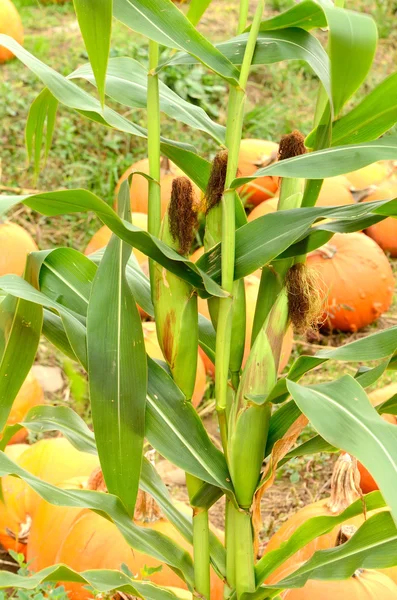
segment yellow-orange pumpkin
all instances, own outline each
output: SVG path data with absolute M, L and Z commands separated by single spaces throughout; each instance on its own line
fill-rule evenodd
M 164 216 L 170 199 L 173 179 L 184 175 L 183 171 L 166 158 L 163 157 L 161 165 L 161 206 L 162 216 Z M 148 181 L 143 175 L 133 175 L 130 187 L 130 194 L 131 208 L 132 212 L 148 214 Z M 117 202 L 118 193 L 122 182 L 134 171 L 141 172 L 149 174 L 149 160 L 145 158 L 133 164 L 124 174 L 123 174 L 118 183 L 115 190 L 115 201 Z M 200 203 L 201 193 L 197 186 L 193 183 L 197 202 Z
M 11 0 L 0 0 L 0 33 L 8 35 L 15 39 L 18 43 L 22 45 L 24 40 L 24 34 L 22 22 L 19 14 L 15 6 Z M 15 55 L 10 51 L 0 44 L 0 64 L 9 60 Z
M 278 197 L 275 197 L 262 202 L 255 207 L 248 216 L 248 221 L 250 222 L 264 215 L 277 211 Z
M 389 308 L 393 299 L 394 279 L 390 264 L 383 252 L 375 242 L 361 233 L 341 234 L 337 232 L 327 244 L 308 255 L 308 265 L 318 271 L 321 277 L 323 290 L 326 297 L 326 310 L 324 326 L 344 331 L 356 331 L 370 324 Z
M 54 485 L 59 485 L 62 481 L 78 476 L 88 476 L 98 464 L 97 456 L 78 451 L 64 438 L 50 438 L 41 440 L 30 446 L 18 457 L 18 465 L 45 481 Z M 10 525 L 6 527 L 11 531 L 14 537 L 18 537 L 19 532 L 27 528 L 30 521 L 34 519 L 36 511 L 41 501 L 40 497 L 23 481 L 7 475 L 2 481 L 4 501 L 11 519 Z
M 33 521 L 29 533 L 26 557 L 31 567 L 32 571 L 36 572 L 54 564 L 62 541 L 66 536 L 71 526 L 80 514 L 82 509 L 77 508 L 57 506 L 50 504 L 42 498 L 38 504 Z M 88 477 L 84 476 L 70 479 L 62 483 L 58 487 L 65 489 L 86 489 Z M 44 531 L 51 532 L 51 535 L 43 535 Z
M 102 226 L 92 237 L 84 252 L 86 256 L 94 253 L 107 245 L 111 238 L 113 232 L 106 226 Z M 148 218 L 146 214 L 137 212 L 132 214 L 132 223 L 146 232 L 148 228 Z M 147 256 L 138 250 L 133 248 L 133 252 L 141 266 L 148 261 Z
M 285 600 L 333 600 L 337 599 L 356 600 L 394 600 L 397 596 L 397 586 L 391 579 L 381 572 L 373 570 L 363 570 L 359 569 L 353 576 L 348 579 L 339 581 L 324 581 L 310 580 L 305 584 L 303 588 L 288 590 L 280 596 Z
M 23 275 L 27 256 L 29 253 L 37 250 L 37 245 L 27 231 L 17 224 L 7 221 L 3 223 L 0 222 L 0 276 L 10 274 Z
M 0 543 L 6 550 L 10 549 L 19 552 L 26 552 L 27 534 L 29 530 L 29 524 L 24 528 L 21 524 L 11 505 L 6 501 L 11 488 L 13 494 L 17 493 L 17 489 L 21 489 L 23 485 L 22 481 L 14 477 L 1 477 L 4 502 L 0 501 Z M 22 454 L 29 447 L 25 444 L 14 444 L 5 448 L 5 453 L 7 457 L 16 462 Z
M 23 421 L 23 420 L 30 409 L 44 403 L 44 393 L 40 384 L 33 373 L 29 373 L 14 401 L 10 414 L 7 421 L 7 425 L 11 425 Z M 12 437 L 9 443 L 12 444 L 19 444 L 26 440 L 29 432 L 23 428 Z
M 157 339 L 156 326 L 154 322 L 148 322 L 150 321 L 142 323 L 145 342 L 146 351 L 151 358 L 157 360 L 164 360 L 164 358 L 159 344 Z M 204 395 L 206 387 L 206 370 L 200 354 L 198 356 L 196 377 L 195 386 L 192 399 L 192 403 L 196 407 L 199 405 Z
M 270 141 L 255 139 L 244 139 L 241 143 L 239 156 L 238 171 L 240 177 L 250 176 L 259 169 L 277 160 L 278 148 L 278 144 Z M 255 206 L 267 199 L 272 197 L 277 192 L 279 177 L 265 176 L 256 179 L 242 187 L 239 191 L 243 197 L 246 204 Z
M 120 569 L 124 562 L 139 580 L 144 576 L 157 584 L 166 586 L 183 587 L 181 579 L 165 564 L 159 572 L 145 574 L 145 568 L 156 568 L 161 564 L 158 560 L 130 548 L 114 524 L 88 510 L 72 508 L 59 508 L 42 501 L 36 513 L 29 540 L 28 557 L 34 570 L 44 568 L 57 563 L 63 563 L 79 571 L 90 569 Z M 135 511 L 134 522 L 142 527 L 152 529 L 168 536 L 190 553 L 193 548 L 166 519 L 162 517 L 158 507 L 148 495 L 140 490 Z M 67 488 L 83 487 L 100 491 L 106 491 L 101 472 L 96 468 L 90 478 L 86 478 L 85 482 L 80 478 L 64 483 L 62 487 Z M 71 600 L 85 600 L 91 597 L 82 584 L 66 582 L 64 584 Z M 223 583 L 212 572 L 211 581 L 211 596 L 216 600 L 221 600 L 223 592 Z M 190 514 L 191 508 L 180 502 L 176 502 L 177 508 L 186 514 Z M 47 545 L 43 531 L 52 532 L 53 538 Z M 222 539 L 222 533 L 213 528 L 213 532 Z
M 389 176 L 390 172 L 390 168 L 388 163 L 384 161 L 381 161 L 374 163 L 355 171 L 346 174 L 345 177 L 349 180 L 351 187 L 355 190 L 363 190 L 372 185 L 377 185 Z
M 393 257 L 397 257 L 397 218 L 388 217 L 382 221 L 367 228 L 366 233 L 387 253 Z M 364 198 L 363 201 L 373 201 L 397 198 L 397 181 L 392 179 L 383 183 L 375 190 Z

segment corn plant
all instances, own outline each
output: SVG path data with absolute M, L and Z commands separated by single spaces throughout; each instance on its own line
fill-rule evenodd
M 356 232 L 397 213 L 397 199 L 336 207 L 315 207 L 323 178 L 350 172 L 379 160 L 397 160 L 397 138 L 386 134 L 396 121 L 396 74 L 384 80 L 350 111 L 344 108 L 370 72 L 377 44 L 377 28 L 371 16 L 345 9 L 339 0 L 303 0 L 285 12 L 265 19 L 264 1 L 240 0 L 237 36 L 214 46 L 196 27 L 211 0 L 193 0 L 184 12 L 169 0 L 74 0 L 75 10 L 90 61 L 65 78 L 3 34 L 0 39 L 45 85 L 31 106 L 26 127 L 27 150 L 38 171 L 51 146 L 59 103 L 102 125 L 148 140 L 149 232 L 142 231 L 130 222 L 128 181 L 120 189 L 117 212 L 89 190 L 75 189 L 0 198 L 2 213 L 19 203 L 47 216 L 93 211 L 114 233 L 106 249 L 88 258 L 70 247 L 30 254 L 23 278 L 11 275 L 0 277 L 1 302 L 0 417 L 3 432 L 2 447 L 19 426 L 5 427 L 12 403 L 34 360 L 41 334 L 87 371 L 94 432 L 69 408 L 44 406 L 32 410 L 23 424 L 33 431 L 60 431 L 81 450 L 98 454 L 108 493 L 57 488 L 41 481 L 0 453 L 0 474 L 20 477 L 49 503 L 90 508 L 112 521 L 132 548 L 155 557 L 178 573 L 182 585 L 200 597 L 210 599 L 210 568 L 224 583 L 225 597 L 258 600 L 278 597 L 286 589 L 302 587 L 308 579 L 346 579 L 361 566 L 379 568 L 397 565 L 397 429 L 383 420 L 369 402 L 364 388 L 374 384 L 384 371 L 396 367 L 397 327 L 392 327 L 336 349 L 323 349 L 314 356 L 299 356 L 285 376 L 278 378 L 281 343 L 290 324 L 303 331 L 315 317 L 315 287 L 305 266 L 305 254 L 327 242 L 335 232 Z M 256 559 L 254 517 L 280 465 L 291 458 L 341 448 L 357 457 L 375 477 L 381 489 L 356 502 L 339 516 L 313 519 L 297 530 L 281 549 Z M 279 160 L 248 177 L 240 177 L 237 168 L 250 66 L 297 59 L 306 61 L 320 81 L 312 132 L 280 132 Z M 158 79 L 161 70 L 200 63 L 215 74 L 229 90 L 226 128 L 215 122 L 202 110 L 182 99 Z M 0 586 L 34 588 L 41 581 L 83 581 L 103 594 L 117 588 L 146 599 L 174 597 L 177 593 L 131 577 L 123 571 L 89 571 L 79 574 L 60 564 L 28 577 L 0 572 Z M 350 540 L 330 553 L 321 551 L 275 586 L 264 585 L 266 578 L 304 545 L 348 518 L 385 505 L 390 509 L 371 516 Z M 223 451 L 214 446 L 190 400 L 195 379 L 198 345 L 215 364 L 215 400 Z M 248 223 L 238 189 L 264 174 L 281 177 L 278 211 Z M 153 465 L 144 456 L 145 442 L 186 473 L 192 520 L 176 510 Z M 175 528 L 193 545 L 191 555 L 166 536 L 135 524 L 132 520 L 139 487 L 152 495 Z M 149 69 L 128 57 L 108 59 L 113 17 L 148 39 Z M 245 333 L 244 277 L 262 268 L 250 356 L 242 368 Z M 361 363 L 356 375 L 312 386 L 298 383 L 305 374 L 329 360 Z M 175 179 L 167 214 L 161 222 L 160 197 L 160 154 L 174 161 L 187 176 Z M 188 260 L 199 211 L 193 200 L 191 180 L 203 191 L 205 219 L 205 253 L 196 264 Z M 137 303 L 154 318 L 165 362 L 160 364 L 147 357 Z M 192 129 L 191 145 L 161 137 L 160 112 Z M 226 532 L 224 544 L 209 531 L 208 509 L 225 495 Z M 194 150 L 194 134 L 198 129 L 220 146 L 212 164 Z M 107 98 L 122 106 L 147 108 L 146 130 L 106 105 Z M 150 258 L 150 278 L 142 275 L 131 250 L 138 249 Z M 291 450 L 308 420 L 317 432 L 312 439 Z M 197 296 L 208 299 L 212 323 L 197 314 Z M 328 32 L 326 50 L 315 35 L 319 29 Z M 89 94 L 77 81 L 88 81 L 97 88 Z M 378 364 L 364 369 L 362 362 L 378 360 Z

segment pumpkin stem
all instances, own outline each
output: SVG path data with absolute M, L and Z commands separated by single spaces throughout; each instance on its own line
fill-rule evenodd
M 331 496 L 327 506 L 332 513 L 339 514 L 355 501 L 359 498 L 363 498 L 360 486 L 360 475 L 357 466 L 357 460 L 353 457 L 346 453 L 341 455 L 335 464 L 331 481 Z
M 352 537 L 356 532 L 358 528 L 356 526 L 352 525 L 342 525 L 337 536 L 336 541 L 336 547 L 340 546 L 350 540 Z
M 32 523 L 32 519 L 30 515 L 26 515 L 26 521 L 20 524 L 19 532 L 17 534 L 6 526 L 5 530 L 7 535 L 21 544 L 26 545 L 28 542 L 30 532 Z
M 167 174 L 171 172 L 171 162 L 169 158 L 165 156 L 164 155 L 161 159 L 160 164 L 160 168 L 165 171 L 165 174 Z
M 144 522 L 146 523 L 156 521 L 162 517 L 162 514 L 159 507 L 155 501 L 150 495 L 139 489 L 135 506 L 134 519 L 135 521 Z M 96 467 L 90 474 L 87 484 L 87 489 L 93 491 L 104 492 L 108 491 L 104 480 L 102 471 L 100 467 Z
M 319 254 L 324 258 L 331 259 L 336 255 L 337 251 L 337 247 L 331 244 L 326 244 L 320 248 L 319 248 L 315 251 L 320 253 Z
M 219 204 L 221 200 L 224 191 L 228 160 L 228 150 L 222 150 L 215 156 L 205 195 L 207 204 L 206 211 L 207 214 L 213 208 Z

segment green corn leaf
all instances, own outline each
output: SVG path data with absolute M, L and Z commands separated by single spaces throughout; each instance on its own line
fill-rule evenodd
M 14 203 L 22 202 L 41 213 L 50 216 L 93 210 L 106 225 L 124 241 L 141 251 L 169 270 L 199 289 L 206 288 L 209 294 L 222 296 L 226 295 L 217 284 L 204 273 L 200 272 L 196 265 L 177 253 L 155 237 L 133 225 L 119 218 L 112 208 L 94 194 L 85 190 L 64 190 L 57 192 L 51 192 L 27 196 L 14 196 Z M 7 207 L 10 202 L 10 197 L 6 197 Z M 0 196 L 0 208 L 3 200 Z
M 270 395 L 270 400 L 274 403 L 278 403 L 283 401 L 288 397 L 287 380 L 295 381 L 299 381 L 303 375 L 328 360 L 337 360 L 349 362 L 366 362 L 388 358 L 389 360 L 374 368 L 372 374 L 366 372 L 357 376 L 356 380 L 364 387 L 371 385 L 381 376 L 388 366 L 391 356 L 397 351 L 397 327 L 393 327 L 380 331 L 360 339 L 336 348 L 320 350 L 315 356 L 310 356 L 302 355 L 295 360 L 290 369 L 286 377 L 279 380 Z
M 0 305 L 0 431 L 4 429 L 14 401 L 33 364 L 39 343 L 43 320 L 43 311 L 40 305 L 32 303 L 28 300 L 11 296 L 7 296 Z M 25 277 L 31 279 L 30 261 L 28 261 Z M 17 356 L 18 366 L 15 369 L 15 360 Z
M 351 172 L 380 160 L 397 160 L 397 136 L 388 136 L 378 140 L 357 144 L 329 148 L 309 153 L 281 161 L 260 169 L 250 177 L 241 177 L 234 180 L 231 187 L 237 188 L 257 178 L 267 175 L 277 175 L 283 177 L 293 177 L 311 179 L 322 179 Z
M 362 222 L 373 216 L 377 219 L 386 216 L 397 216 L 397 199 L 395 200 L 372 203 L 368 202 L 353 205 L 327 208 L 323 207 L 303 208 L 277 212 L 265 215 L 236 230 L 236 240 L 235 279 L 240 279 L 269 263 L 281 254 L 295 242 L 310 234 L 312 224 L 319 218 L 345 219 L 347 223 L 354 223 L 360 230 Z M 221 258 L 220 245 L 218 244 L 198 260 L 196 265 L 214 279 L 219 281 L 221 270 Z M 279 163 L 290 162 L 286 160 Z
M 31 409 L 21 425 L 38 434 L 53 431 L 60 431 L 78 450 L 97 455 L 97 450 L 94 435 L 83 420 L 70 407 L 56 406 L 40 406 Z M 140 488 L 151 495 L 159 505 L 166 517 L 183 536 L 187 541 L 192 542 L 192 519 L 177 509 L 173 502 L 170 494 L 153 465 L 144 456 L 140 479 Z M 215 535 L 210 534 L 211 558 L 214 567 L 220 574 L 225 575 L 225 550 L 221 543 Z M 215 488 L 219 492 L 219 488 Z
M 270 420 L 269 431 L 266 445 L 265 456 L 269 456 L 276 441 L 277 441 L 283 437 L 292 425 L 301 414 L 301 412 L 294 401 L 289 401 L 275 411 L 272 415 Z
M 78 362 L 79 360 L 76 356 L 71 346 L 61 319 L 58 315 L 49 310 L 44 307 L 43 316 L 44 316 L 42 332 L 47 339 L 66 356 L 75 361 Z
M 318 28 L 325 28 L 327 25 L 327 21 L 324 12 L 321 7 L 320 4 L 312 0 L 305 0 L 303 1 L 284 12 L 261 22 L 260 31 L 266 31 L 278 29 L 283 29 L 291 27 L 298 27 L 307 30 Z
M 138 598 L 142 598 L 146 600 L 178 600 L 178 594 L 170 589 L 161 587 L 146 581 L 139 581 L 120 571 L 102 569 L 85 571 L 80 573 L 73 570 L 65 565 L 55 565 L 46 568 L 36 573 L 25 575 L 16 574 L 8 571 L 0 571 L 0 588 L 5 589 L 9 588 L 35 591 L 39 586 L 44 585 L 50 582 L 57 583 L 61 581 L 68 582 L 76 582 L 85 584 L 103 595 L 107 595 L 113 592 L 120 591 Z
M 344 522 L 353 518 L 358 515 L 362 514 L 363 510 L 369 511 L 385 507 L 384 500 L 379 492 L 374 492 L 365 496 L 363 500 L 359 499 L 338 515 L 332 516 L 317 516 L 309 519 L 299 527 L 281 547 L 264 555 L 258 562 L 255 569 L 257 586 L 259 585 L 276 569 L 285 561 L 292 556 L 299 550 L 316 538 L 331 531 L 336 527 Z
M 125 106 L 137 108 L 147 108 L 147 70 L 137 61 L 131 58 L 121 57 L 110 59 L 106 76 L 106 95 Z M 172 118 L 207 133 L 220 144 L 224 143 L 225 128 L 211 120 L 203 109 L 182 99 L 165 84 L 160 80 L 159 85 L 160 110 Z M 89 63 L 80 67 L 70 75 L 68 79 L 82 78 L 95 85 L 94 71 Z
M 330 62 L 333 110 L 337 115 L 346 102 L 362 84 L 371 67 L 375 53 L 377 41 L 377 31 L 375 23 L 370 16 L 339 8 L 326 0 L 315 2 L 311 0 L 306 0 L 286 11 L 261 23 L 261 32 L 292 27 L 308 30 L 321 27 L 329 27 L 329 46 L 328 50 Z M 346 56 L 350 57 L 347 66 L 346 62 Z
M 318 433 L 333 446 L 340 447 L 359 459 L 374 477 L 395 519 L 397 520 L 397 502 L 395 491 L 397 476 L 397 432 L 394 426 L 384 421 L 370 403 L 366 394 L 358 382 L 350 376 L 345 376 L 336 381 L 309 387 L 305 387 L 291 381 L 286 382 L 288 389 L 299 408 L 309 419 Z
M 397 530 L 390 513 L 385 510 L 369 518 L 358 530 L 349 541 L 335 548 L 318 551 L 303 565 L 293 573 L 276 584 L 279 589 L 301 588 L 310 579 L 326 581 L 334 581 L 341 580 L 351 577 L 359 568 L 372 569 L 388 568 L 397 565 Z
M 39 94 L 30 107 L 25 129 L 25 137 L 26 145 L 29 161 L 34 159 L 34 163 L 36 176 L 38 175 L 40 163 L 43 138 L 44 125 L 46 122 L 45 159 L 47 158 L 51 145 L 54 132 L 56 115 L 58 107 L 58 101 L 46 87 Z
M 381 414 L 391 414 L 396 415 L 397 413 L 397 394 L 394 394 L 393 396 L 386 401 L 376 407 L 377 411 Z
M 276 31 L 259 33 L 252 61 L 252 65 L 271 64 L 286 60 L 303 60 L 308 63 L 319 78 L 331 100 L 331 80 L 328 56 L 318 40 L 312 35 L 302 29 L 293 28 Z M 242 63 L 248 38 L 248 32 L 219 44 L 216 47 L 233 63 L 237 65 Z M 184 53 L 175 56 L 165 64 L 192 64 L 196 62 L 191 55 Z
M 112 26 L 112 18 L 113 0 L 73 0 L 78 22 L 96 81 L 101 102 L 104 106 L 106 72 L 110 48 L 110 42 Z
M 196 26 L 209 6 L 212 0 L 191 0 L 187 14 L 187 17 L 192 24 L 192 25 Z
M 134 31 L 140 33 L 164 46 L 186 51 L 196 57 L 205 65 L 221 76 L 233 85 L 237 85 L 239 74 L 237 70 L 228 59 L 207 40 L 204 36 L 200 34 L 180 10 L 169 0 L 114 0 L 114 16 Z
M 325 453 L 332 453 L 337 452 L 340 450 L 326 441 L 318 435 L 305 442 L 301 444 L 296 448 L 292 450 L 278 463 L 278 467 L 280 467 L 291 459 L 295 457 L 301 457 L 305 456 L 324 452 Z
M 87 315 L 87 334 L 88 372 L 92 415 L 96 441 L 101 465 L 107 488 L 121 499 L 133 518 L 137 495 L 142 461 L 145 427 L 145 415 L 147 384 L 147 366 L 145 346 L 140 316 L 125 274 L 131 247 L 113 235 L 105 251 L 92 283 Z M 118 199 L 121 213 L 128 217 L 130 209 L 129 186 L 126 180 L 121 187 Z
M 169 565 L 188 582 L 192 584 L 193 572 L 193 567 L 190 555 L 168 537 L 149 528 L 140 527 L 132 521 L 120 499 L 111 494 L 82 490 L 70 490 L 58 488 L 41 480 L 20 467 L 1 452 L 0 457 L 0 476 L 14 475 L 22 479 L 36 492 L 49 503 L 59 506 L 68 506 L 91 509 L 113 522 L 119 530 L 128 544 L 137 551 L 148 554 Z
M 73 313 L 60 304 L 50 299 L 35 288 L 23 279 L 15 275 L 6 275 L 0 278 L 0 289 L 13 296 L 43 307 L 56 312 L 61 317 L 68 340 L 74 354 L 83 365 L 87 365 L 86 339 L 85 326 L 80 316 Z
M 350 143 L 360 143 L 370 141 L 376 139 L 381 135 L 388 131 L 397 121 L 397 107 L 395 102 L 395 98 L 397 94 L 397 72 L 388 77 L 371 92 L 353 109 L 334 123 L 332 130 L 332 146 L 338 146 Z
M 232 487 L 224 456 L 212 443 L 197 413 L 193 407 L 175 385 L 173 381 L 160 366 L 149 358 L 149 386 L 147 402 L 146 436 L 150 444 L 163 456 L 180 467 L 185 471 L 194 475 L 200 479 L 218 487 L 231 491 Z
M 334 113 L 338 115 L 343 106 L 364 81 L 371 67 L 375 54 L 377 42 L 377 27 L 371 16 L 336 7 L 326 0 L 318 0 L 325 13 L 330 33 L 329 42 L 329 52 L 331 67 L 331 72 L 333 107 Z

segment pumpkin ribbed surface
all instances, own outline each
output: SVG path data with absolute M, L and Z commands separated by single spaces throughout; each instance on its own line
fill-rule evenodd
M 324 326 L 344 331 L 350 331 L 354 332 L 372 323 L 384 312 L 390 307 L 393 298 L 394 278 L 390 264 L 383 252 L 375 242 L 361 233 L 342 234 L 338 233 L 333 236 L 330 242 L 308 255 L 307 264 L 318 271 L 321 277 L 324 294 L 326 298 L 326 313 L 324 319 Z

